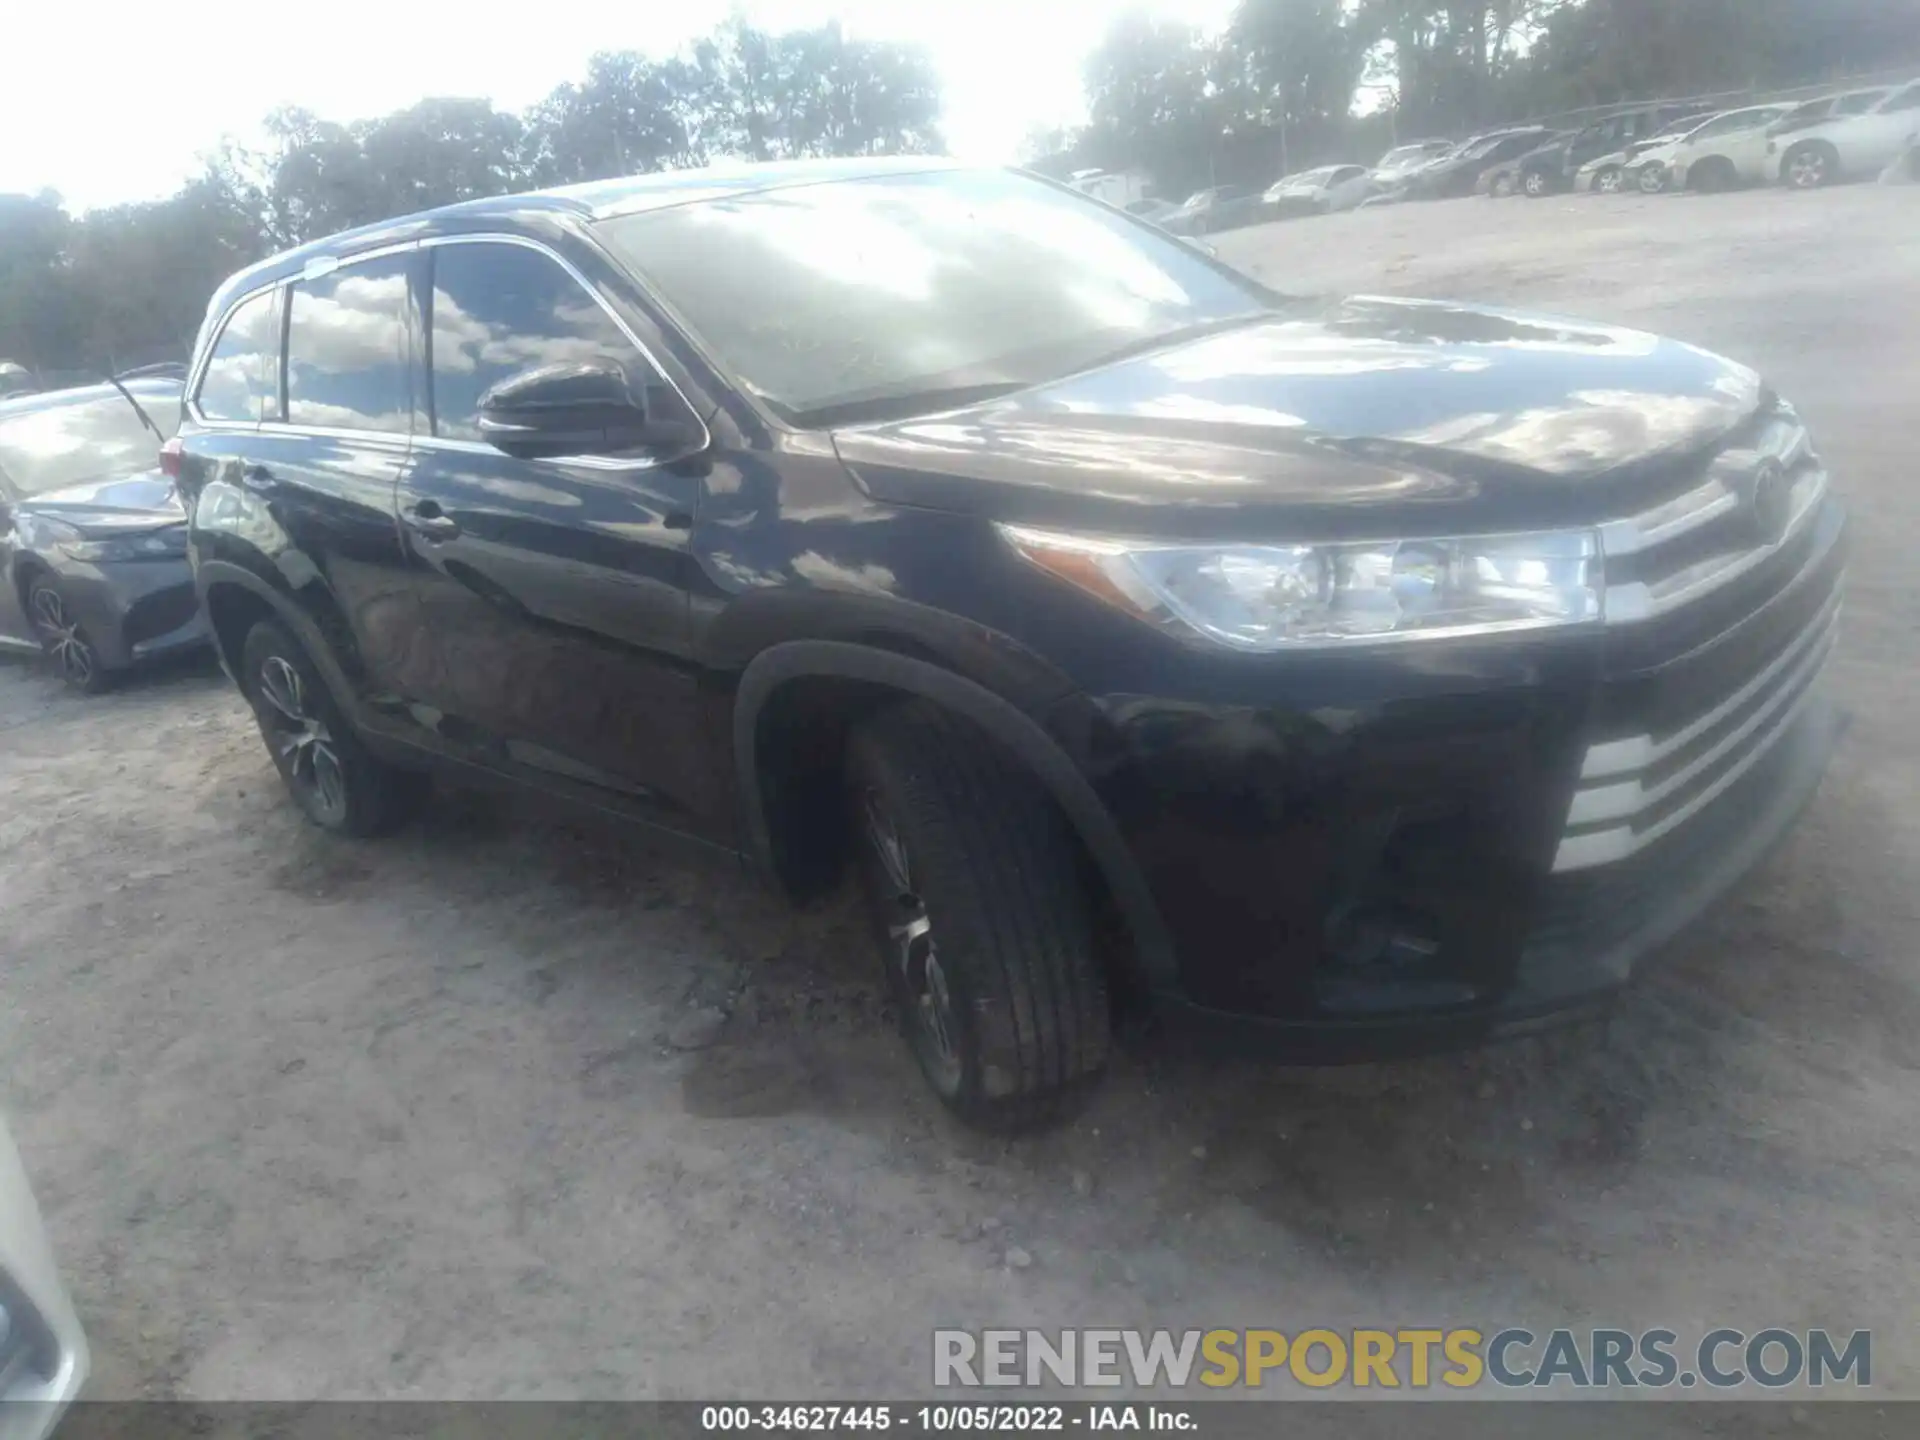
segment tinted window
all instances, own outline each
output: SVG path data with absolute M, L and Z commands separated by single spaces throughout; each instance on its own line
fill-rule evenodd
M 30 496 L 73 485 L 156 469 L 161 439 L 148 429 L 125 398 L 111 390 L 68 403 L 39 405 L 0 419 L 0 474 L 19 496 Z M 171 432 L 178 407 L 178 391 L 135 390 L 144 410 L 164 434 Z
M 651 368 L 595 298 L 549 256 L 521 246 L 491 243 L 441 245 L 433 249 L 432 359 L 434 430 L 439 436 L 478 440 L 478 401 L 489 387 L 522 371 L 559 362 L 612 358 L 641 384 L 653 379 Z
M 411 429 L 411 400 L 406 329 L 408 255 L 400 254 L 351 265 L 293 285 L 288 324 L 287 363 L 287 422 L 294 425 L 406 433 Z
M 778 189 L 611 219 L 597 227 L 609 246 L 651 280 L 710 350 L 744 385 L 789 418 L 820 425 L 935 408 L 944 393 L 1039 384 L 1189 329 L 1261 313 L 1274 298 L 1178 242 L 1036 180 L 1004 170 L 911 174 Z
M 277 392 L 280 293 L 276 288 L 250 298 L 231 313 L 210 357 L 195 398 L 204 417 L 213 420 L 256 422 L 267 414 L 269 396 Z

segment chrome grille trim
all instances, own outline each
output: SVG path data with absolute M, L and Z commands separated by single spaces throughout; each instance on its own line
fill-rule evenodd
M 1834 649 L 1838 628 L 1837 606 L 1813 632 L 1811 646 L 1795 643 L 1799 658 L 1783 676 L 1776 676 L 1776 691 L 1749 719 L 1708 753 L 1675 775 L 1644 790 L 1640 781 L 1576 793 L 1568 824 L 1579 824 L 1582 803 L 1589 795 L 1632 792 L 1630 811 L 1616 803 L 1621 824 L 1564 836 L 1554 859 L 1553 873 L 1565 873 L 1614 863 L 1632 856 L 1695 817 L 1763 759 L 1790 731 L 1804 709 L 1818 692 L 1819 677 Z M 1678 806 L 1643 828 L 1638 822 L 1641 815 L 1681 791 L 1732 752 L 1739 758 Z M 1592 818 L 1614 819 L 1610 811 Z
M 1777 414 L 1752 444 L 1722 451 L 1708 466 L 1709 479 L 1698 487 L 1636 516 L 1603 523 L 1600 528 L 1603 551 L 1610 556 L 1631 556 L 1681 537 L 1741 507 L 1742 493 L 1738 482 L 1770 457 L 1790 472 L 1814 458 L 1809 433 L 1791 412 Z
M 1635 774 L 1652 767 L 1706 733 L 1768 687 L 1784 671 L 1806 655 L 1808 650 L 1828 642 L 1837 628 L 1843 597 L 1836 591 L 1813 620 L 1774 661 L 1723 702 L 1670 735 L 1658 739 L 1645 735 L 1595 744 L 1589 749 L 1580 775 L 1583 782 Z M 1583 823 L 1576 817 L 1568 823 Z
M 1606 622 L 1610 626 L 1633 625 L 1656 619 L 1691 604 L 1762 565 L 1797 540 L 1818 513 L 1830 485 L 1825 468 L 1804 469 L 1793 481 L 1790 517 L 1781 538 L 1774 542 L 1724 551 L 1652 582 L 1635 582 L 1607 586 L 1605 601 Z

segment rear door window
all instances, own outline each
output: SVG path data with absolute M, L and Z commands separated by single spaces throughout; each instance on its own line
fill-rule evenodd
M 409 434 L 413 428 L 413 405 L 408 338 L 409 271 L 412 255 L 400 253 L 350 265 L 293 284 L 288 320 L 286 371 L 286 422 L 301 427 Z
M 660 378 L 595 297 L 549 256 L 527 247 L 501 242 L 470 242 L 433 247 L 431 346 L 433 433 L 440 437 L 478 441 L 480 399 L 492 386 L 526 370 L 557 363 L 611 360 L 623 367 L 637 390 Z
M 207 364 L 194 398 L 202 416 L 208 420 L 253 423 L 277 413 L 277 377 L 279 346 L 280 290 L 271 288 L 243 302 L 229 314 Z

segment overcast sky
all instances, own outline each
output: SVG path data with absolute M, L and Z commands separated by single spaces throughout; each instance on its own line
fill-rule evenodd
M 76 209 L 166 196 L 199 169 L 197 157 L 228 135 L 251 139 L 261 116 L 283 104 L 297 104 L 340 122 L 385 113 L 428 95 L 485 96 L 504 108 L 523 108 L 562 81 L 583 77 L 587 57 L 600 48 L 667 54 L 740 9 L 753 23 L 776 30 L 812 25 L 837 16 L 852 35 L 922 43 L 944 79 L 945 131 L 956 156 L 984 161 L 1013 160 L 1029 127 L 1082 118 L 1081 63 L 1111 19 L 1129 8 L 1181 16 L 1209 30 L 1224 24 L 1234 0 L 742 0 L 677 0 L 669 5 L 620 0 L 523 0 L 519 3 L 421 5 L 417 0 L 330 0 L 325 4 L 222 0 L 103 7 L 74 0 L 0 0 L 7 42 L 0 50 L 0 192 L 55 188 Z M 497 31 L 488 16 L 515 17 Z

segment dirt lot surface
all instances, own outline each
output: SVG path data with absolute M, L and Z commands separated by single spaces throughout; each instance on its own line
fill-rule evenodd
M 1823 791 L 1788 846 L 1646 978 L 1610 1027 L 1420 1064 L 1306 1073 L 1127 1052 L 1078 1124 L 1012 1144 L 973 1137 L 942 1117 L 887 1025 L 866 940 L 844 905 L 795 918 L 744 882 L 659 861 L 616 833 L 486 797 L 443 796 L 422 825 L 371 846 L 330 842 L 295 817 L 236 694 L 208 667 L 154 677 L 94 702 L 71 697 L 31 664 L 0 663 L 0 1089 L 96 1350 L 96 1397 L 907 1395 L 928 1389 L 934 1325 L 1364 1325 L 1873 1326 L 1881 1392 L 1920 1392 L 1915 1266 L 1920 1249 L 1920 985 L 1914 943 L 1920 859 L 1920 729 L 1914 724 L 1920 506 L 1913 432 L 1920 386 L 1920 190 L 1860 187 L 1818 196 L 1469 202 L 1367 212 L 1222 236 L 1221 253 L 1283 287 L 1484 299 L 1659 329 L 1755 363 L 1802 407 L 1856 510 L 1858 545 L 1836 684 L 1857 722 Z

